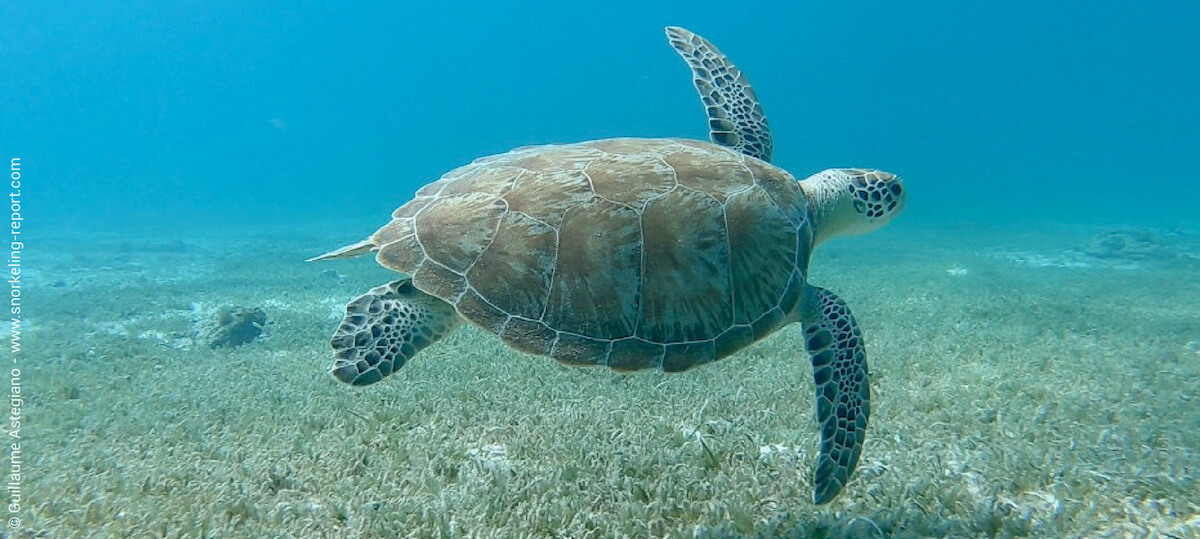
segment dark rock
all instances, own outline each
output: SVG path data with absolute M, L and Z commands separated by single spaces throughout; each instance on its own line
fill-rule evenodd
M 1171 246 L 1155 233 L 1145 230 L 1131 229 L 1129 230 L 1117 230 L 1105 232 L 1098 235 L 1083 249 L 1086 254 L 1097 258 L 1110 259 L 1143 260 L 1155 258 L 1171 258 L 1175 256 Z
M 200 337 L 210 348 L 235 347 L 252 342 L 261 336 L 267 323 L 267 317 L 265 312 L 262 308 L 221 307 L 214 315 L 211 321 L 203 325 L 199 332 Z

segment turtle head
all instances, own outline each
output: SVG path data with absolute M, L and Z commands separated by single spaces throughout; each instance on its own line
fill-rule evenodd
M 901 179 L 895 174 L 873 169 L 828 169 L 801 181 L 800 186 L 811 202 L 816 245 L 834 236 L 858 234 L 874 231 L 892 220 L 905 206 L 906 192 Z

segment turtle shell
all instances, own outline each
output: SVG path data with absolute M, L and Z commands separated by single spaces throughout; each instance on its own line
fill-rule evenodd
M 411 275 L 416 287 L 453 305 L 462 317 L 498 335 L 513 348 L 574 364 L 605 365 L 618 370 L 654 368 L 677 372 L 733 353 L 784 325 L 802 293 L 812 234 L 808 203 L 793 176 L 782 169 L 724 147 L 700 141 L 626 138 L 524 148 L 474 161 L 421 188 L 414 199 L 394 211 L 392 220 L 372 236 L 380 265 Z

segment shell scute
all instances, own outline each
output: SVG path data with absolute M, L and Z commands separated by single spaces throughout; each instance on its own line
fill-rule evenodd
M 658 139 L 615 139 L 568 145 L 532 147 L 478 160 L 419 190 L 417 198 L 393 212 L 394 219 L 372 236 L 381 265 L 414 275 L 415 286 L 454 305 L 459 314 L 525 352 L 547 355 L 570 364 L 605 365 L 618 370 L 658 369 L 678 371 L 727 356 L 786 324 L 801 294 L 810 238 L 807 201 L 791 175 L 776 167 L 707 142 Z
M 712 338 L 729 327 L 733 318 L 732 291 L 733 284 L 730 279 L 729 244 L 722 207 L 710 197 L 689 189 L 678 189 L 648 204 L 642 216 L 644 260 L 641 276 L 642 287 L 638 336 L 656 342 L 677 342 Z
M 597 199 L 567 210 L 560 230 L 558 254 L 549 300 L 543 320 L 553 328 L 589 336 L 613 339 L 632 335 L 637 319 L 638 294 L 640 285 L 641 248 L 639 216 L 634 210 L 602 199 Z

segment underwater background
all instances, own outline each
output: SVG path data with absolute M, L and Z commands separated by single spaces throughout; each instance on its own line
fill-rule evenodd
M 462 162 L 522 145 L 622 136 L 707 136 L 687 70 L 663 43 L 662 26 L 683 25 L 723 46 L 755 84 L 774 128 L 779 164 L 801 176 L 832 166 L 870 166 L 899 171 L 923 194 L 912 199 L 909 220 L 1002 222 L 1154 222 L 1192 217 L 1200 201 L 1200 187 L 1188 177 L 1200 119 L 1200 62 L 1194 31 L 1200 15 L 1196 2 L 1072 2 L 966 5 L 943 2 L 759 2 L 748 8 L 720 2 L 504 3 L 378 3 L 354 8 L 332 2 L 306 2 L 288 7 L 266 2 L 67 2 L 57 9 L 4 5 L 5 114 L 0 119 L 5 148 L 56 181 L 33 184 L 45 225 L 102 223 L 144 226 L 206 223 L 215 217 L 271 222 L 356 214 L 372 224 L 420 186 Z
M 1194 2 L 498 2 L 411 3 L 111 2 L 0 3 L 0 152 L 21 165 L 23 314 L 6 339 L 20 338 L 24 388 L 19 525 L 3 532 L 13 537 L 682 536 L 1200 536 L 1200 185 L 1195 168 L 1200 148 L 1200 3 Z M 689 71 L 665 42 L 666 25 L 681 25 L 711 40 L 749 76 L 771 122 L 777 164 L 801 178 L 830 167 L 873 167 L 901 174 L 909 190 L 906 213 L 881 232 L 834 241 L 814 255 L 812 281 L 838 292 L 854 309 L 867 341 L 875 402 L 860 470 L 833 504 L 814 507 L 809 496 L 816 441 L 810 365 L 795 325 L 722 362 L 680 375 L 573 369 L 513 351 L 471 327 L 438 344 L 384 383 L 363 389 L 344 387 L 328 376 L 329 339 L 346 301 L 395 276 L 368 260 L 314 264 L 302 260 L 369 235 L 422 185 L 473 159 L 520 146 L 622 136 L 708 138 Z M 235 318 L 258 328 L 242 342 L 211 340 Z

